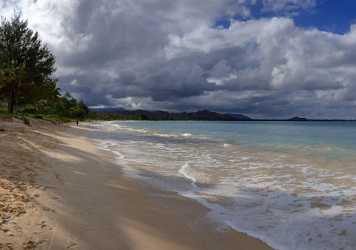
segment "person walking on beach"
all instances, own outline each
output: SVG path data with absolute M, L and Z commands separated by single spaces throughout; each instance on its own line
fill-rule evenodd
M 76 125 L 79 126 L 79 120 L 76 120 Z

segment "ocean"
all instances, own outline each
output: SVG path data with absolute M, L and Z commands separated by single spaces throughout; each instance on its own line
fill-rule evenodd
M 176 192 L 183 196 L 196 200 L 210 210 L 208 217 L 219 225 L 218 230 L 230 227 L 262 240 L 274 248 L 281 250 L 356 249 L 356 122 L 223 122 L 163 121 L 158 122 L 148 121 L 119 121 L 115 122 L 97 122 L 87 125 L 96 131 L 90 134 L 100 148 L 114 152 L 119 167 L 129 176 L 140 179 L 165 190 Z

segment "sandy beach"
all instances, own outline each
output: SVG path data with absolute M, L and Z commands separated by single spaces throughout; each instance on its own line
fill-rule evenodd
M 162 191 L 123 175 L 119 165 L 115 164 L 114 157 L 110 153 L 98 149 L 86 136 L 90 131 L 86 129 L 33 121 L 31 127 L 24 126 L 20 121 L 2 120 L 0 124 L 0 173 L 0 249 L 108 249 L 147 250 L 190 249 L 213 250 L 222 249 L 261 250 L 270 248 L 260 241 L 230 229 L 218 230 L 219 227 L 207 218 L 207 209 L 195 202 L 171 192 Z

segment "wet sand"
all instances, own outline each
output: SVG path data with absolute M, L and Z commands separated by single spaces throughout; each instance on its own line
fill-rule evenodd
M 17 224 L 4 233 L 0 230 L 0 241 L 5 249 L 7 242 L 14 249 L 84 249 L 161 250 L 189 249 L 214 250 L 257 250 L 271 249 L 260 241 L 230 229 L 217 230 L 217 226 L 207 218 L 208 210 L 196 202 L 173 193 L 159 190 L 123 175 L 119 166 L 115 164 L 113 154 L 99 150 L 85 135 L 90 132 L 83 128 L 49 125 L 34 125 L 30 128 L 24 127 L 10 132 L 11 128 L 5 128 L 6 132 L 0 132 L 0 154 L 8 156 L 7 160 L 17 167 L 21 166 L 22 172 L 30 174 L 20 180 L 26 188 L 20 192 L 29 198 L 27 202 L 23 201 L 23 213 L 13 216 L 5 224 L 10 225 Z M 8 176 L 2 175 L 0 184 L 11 178 L 11 172 Z M 6 170 L 7 166 L 1 156 L 0 168 Z M 21 228 L 22 234 L 14 230 Z M 0 188 L 0 197 L 3 197 L 3 192 Z M 19 143 L 24 145 L 20 147 L 15 147 Z M 8 148 L 9 143 L 15 146 Z

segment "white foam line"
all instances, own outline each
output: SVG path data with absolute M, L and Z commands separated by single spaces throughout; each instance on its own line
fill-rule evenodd
M 101 143 L 97 144 L 99 148 L 103 149 L 104 150 L 112 152 L 115 156 L 118 156 L 116 157 L 118 160 L 122 160 L 125 159 L 125 155 L 116 150 L 111 149 L 110 147 L 114 146 L 117 144 L 111 141 L 105 141 L 103 142 L 99 142 Z
M 195 177 L 189 174 L 187 170 L 190 166 L 189 167 L 189 163 L 185 163 L 179 170 L 178 172 L 186 178 L 190 180 L 191 181 L 193 186 L 196 187 L 196 183 L 197 181 Z
M 125 159 L 125 156 L 121 153 L 117 151 L 112 150 L 112 152 L 116 155 L 118 159 L 122 160 Z

